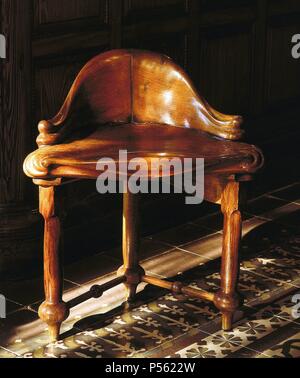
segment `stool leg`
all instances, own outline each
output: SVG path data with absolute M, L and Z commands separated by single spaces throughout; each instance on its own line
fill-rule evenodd
M 123 239 L 122 243 L 123 261 L 123 266 L 119 269 L 118 274 L 124 274 L 128 280 L 125 283 L 127 290 L 127 300 L 128 302 L 132 301 L 136 293 L 137 286 L 141 281 L 141 277 L 144 273 L 143 269 L 139 265 L 138 260 L 139 238 L 139 198 L 138 194 L 133 194 L 128 191 L 123 194 Z
M 40 212 L 44 218 L 45 223 L 44 230 L 44 280 L 45 300 L 39 308 L 39 315 L 42 320 L 47 323 L 51 340 L 52 341 L 58 340 L 61 324 L 68 316 L 69 312 L 66 304 L 62 301 L 63 283 L 62 265 L 59 245 L 60 243 L 60 221 L 56 209 L 57 204 L 55 203 L 56 191 L 59 189 L 51 185 L 50 187 L 40 187 L 39 197 L 40 199 Z
M 221 289 L 215 296 L 215 305 L 219 308 L 222 313 L 222 326 L 223 330 L 232 330 L 232 321 L 234 312 L 241 302 L 236 292 L 237 281 L 239 270 L 239 259 L 238 254 L 241 235 L 241 229 L 242 223 L 241 218 L 241 214 L 239 210 L 239 182 L 229 182 L 225 188 L 222 197 L 221 206 L 224 217 L 223 238 L 221 273 Z

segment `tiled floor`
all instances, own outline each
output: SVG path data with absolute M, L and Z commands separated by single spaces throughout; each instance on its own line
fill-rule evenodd
M 61 341 L 49 345 L 46 326 L 38 319 L 37 310 L 43 296 L 42 278 L 12 283 L 0 283 L 0 292 L 7 297 L 7 319 L 0 320 L 0 356 L 5 358 L 22 357 L 61 358 L 72 357 L 83 358 L 98 357 L 223 357 L 255 357 L 259 358 L 278 357 L 300 357 L 300 320 L 295 302 L 300 299 L 300 182 L 287 187 L 276 190 L 251 201 L 246 207 L 243 225 L 243 240 L 241 246 L 241 267 L 239 290 L 244 298 L 244 305 L 235 315 L 236 324 L 232 332 L 220 331 L 220 314 L 212 304 L 201 300 L 176 297 L 162 289 L 141 285 L 134 305 L 123 305 L 125 292 L 122 284 L 108 291 L 99 299 L 91 299 L 72 307 L 70 317 L 63 324 Z M 218 212 L 152 236 L 142 239 L 141 252 L 142 265 L 148 273 L 160 277 L 173 277 L 194 287 L 215 291 L 219 288 L 219 276 L 222 233 L 222 218 Z M 121 264 L 121 250 L 117 248 L 68 266 L 65 272 L 65 287 L 64 300 L 68 302 L 87 292 L 92 285 L 102 283 L 115 277 L 115 271 Z

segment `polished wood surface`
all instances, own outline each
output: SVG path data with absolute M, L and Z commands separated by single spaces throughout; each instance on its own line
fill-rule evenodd
M 47 121 L 41 121 L 39 125 L 40 134 L 37 140 L 39 146 L 58 144 L 65 140 L 79 128 L 88 133 L 89 129 L 95 129 L 96 125 L 110 123 L 115 125 L 127 123 L 160 124 L 203 130 L 213 135 L 228 139 L 239 139 L 243 133 L 240 127 L 242 120 L 240 116 L 225 115 L 213 109 L 197 92 L 185 72 L 167 56 L 147 51 L 129 50 L 112 50 L 112 51 L 101 54 L 89 61 L 79 73 L 61 109 L 55 117 Z
M 221 202 L 221 209 L 224 217 L 222 253 L 221 276 L 221 290 L 215 295 L 214 302 L 217 307 L 222 311 L 222 326 L 224 330 L 230 330 L 232 327 L 232 321 L 234 312 L 241 302 L 236 292 L 237 280 L 239 269 L 238 254 L 241 235 L 242 221 L 240 209 L 240 187 L 241 183 L 229 181 L 223 190 Z
M 185 72 L 169 58 L 163 55 L 149 52 L 140 52 L 134 51 L 132 54 L 132 77 L 133 85 L 132 94 L 133 100 L 132 111 L 133 121 L 143 123 L 157 123 L 188 128 L 194 128 L 205 131 L 217 136 L 229 139 L 238 139 L 242 136 L 242 131 L 239 127 L 243 119 L 239 116 L 225 115 L 216 111 L 199 95 Z
M 83 178 L 96 178 L 99 174 L 96 169 L 96 163 L 102 157 L 113 157 L 116 161 L 120 149 L 127 149 L 131 157 L 150 158 L 160 157 L 162 153 L 167 157 L 197 157 L 205 159 L 207 172 L 212 171 L 234 174 L 253 173 L 262 165 L 263 160 L 261 152 L 255 147 L 245 144 L 239 144 L 213 138 L 238 139 L 242 134 L 240 127 L 241 117 L 224 115 L 213 109 L 198 95 L 186 74 L 166 56 L 150 52 L 131 50 L 116 50 L 96 56 L 82 69 L 75 81 L 60 111 L 54 118 L 39 123 L 40 136 L 36 139 L 40 149 L 32 153 L 25 161 L 24 170 L 29 177 L 36 178 L 70 177 Z
M 138 284 L 141 282 L 141 277 L 144 273 L 143 269 L 139 265 L 139 258 L 138 256 L 140 240 L 139 230 L 140 226 L 139 205 L 139 196 L 129 192 L 127 187 L 125 187 L 123 197 L 123 225 L 122 230 L 123 238 L 122 242 L 123 262 L 123 266 L 118 271 L 118 275 L 124 275 L 126 279 L 125 285 L 127 289 L 127 299 L 130 303 L 134 298 Z
M 41 319 L 47 323 L 51 340 L 57 340 L 59 335 L 60 325 L 68 316 L 69 312 L 67 305 L 62 301 L 63 285 L 62 260 L 60 244 L 61 239 L 60 235 L 61 229 L 60 221 L 57 208 L 59 203 L 57 199 L 57 192 L 59 189 L 52 186 L 48 187 L 40 187 L 40 213 L 43 215 L 45 223 L 44 234 L 44 278 L 45 300 L 39 307 L 39 315 Z
M 156 286 L 166 289 L 170 290 L 174 295 L 183 294 L 187 296 L 193 297 L 210 301 L 214 301 L 214 294 L 206 291 L 205 290 L 197 289 L 187 286 L 183 285 L 182 283 L 177 281 L 173 282 L 171 282 L 153 276 L 145 275 L 141 277 L 142 282 L 143 282 Z
M 64 179 L 96 179 L 101 172 L 97 169 L 97 161 L 101 158 L 112 158 L 117 165 L 117 173 L 127 174 L 121 170 L 119 150 L 128 150 L 127 162 L 132 158 L 142 158 L 151 164 L 153 158 L 165 157 L 165 162 L 174 157 L 185 158 L 203 158 L 205 163 L 205 179 L 204 199 L 220 204 L 224 217 L 221 281 L 221 289 L 215 294 L 147 276 L 139 264 L 139 196 L 129 192 L 127 187 L 123 187 L 123 265 L 117 272 L 127 288 L 127 301 L 133 301 L 139 283 L 144 282 L 168 289 L 174 292 L 212 301 L 222 313 L 222 327 L 226 330 L 231 330 L 234 312 L 240 303 L 236 290 L 238 271 L 238 252 L 241 233 L 240 188 L 244 181 L 251 180 L 254 173 L 262 167 L 264 159 L 260 150 L 255 146 L 235 141 L 241 137 L 241 117 L 222 114 L 210 107 L 196 91 L 186 74 L 166 56 L 151 52 L 132 50 L 116 50 L 96 56 L 79 73 L 59 113 L 53 118 L 39 123 L 38 149 L 29 155 L 24 162 L 24 171 L 40 188 L 40 210 L 45 220 L 44 262 L 46 299 L 39 309 L 40 317 L 48 323 L 51 338 L 57 339 L 61 322 L 68 316 L 68 307 L 62 300 L 62 278 L 59 247 L 60 225 L 55 197 Z M 179 173 L 175 170 L 159 170 L 157 176 Z M 145 178 L 153 177 L 153 172 L 147 168 L 142 171 Z M 103 292 L 102 287 L 95 287 L 94 294 L 99 297 Z
M 146 159 L 150 168 L 152 159 L 164 157 L 170 159 L 174 157 L 183 158 L 205 158 L 206 173 L 251 174 L 261 167 L 263 160 L 262 154 L 256 147 L 243 143 L 239 143 L 215 139 L 200 130 L 175 127 L 159 124 L 125 124 L 123 125 L 112 125 L 100 126 L 95 132 L 81 139 L 50 146 L 44 146 L 28 156 L 24 164 L 25 173 L 31 178 L 53 178 L 57 177 L 96 178 L 101 174 L 97 168 L 97 161 L 103 157 L 112 158 L 118 163 L 128 163 L 129 159 L 136 158 Z M 127 161 L 119 161 L 119 150 L 127 150 L 129 155 Z M 149 175 L 145 171 L 143 175 Z

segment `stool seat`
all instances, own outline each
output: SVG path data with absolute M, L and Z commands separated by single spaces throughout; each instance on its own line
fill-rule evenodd
M 231 174 L 246 174 L 253 173 L 261 166 L 263 159 L 260 150 L 255 146 L 243 143 L 222 140 L 196 129 L 191 129 L 161 124 L 133 124 L 110 124 L 96 127 L 95 131 L 83 138 L 66 141 L 61 144 L 39 148 L 28 156 L 24 164 L 24 169 L 27 175 L 34 178 L 50 178 L 61 177 L 84 178 L 95 178 L 100 174 L 96 167 L 98 159 L 107 157 L 114 160 L 118 166 L 120 162 L 119 151 L 126 150 L 128 160 L 121 163 L 126 163 L 133 158 L 142 158 L 149 162 L 154 158 L 204 158 L 205 174 L 220 172 Z

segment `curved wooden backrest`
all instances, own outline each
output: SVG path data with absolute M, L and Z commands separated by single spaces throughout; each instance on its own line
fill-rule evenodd
M 37 143 L 41 145 L 58 143 L 65 135 L 71 132 L 68 127 L 82 128 L 85 124 L 114 124 L 135 122 L 140 123 L 157 123 L 188 128 L 197 128 L 220 137 L 231 139 L 240 139 L 242 132 L 239 127 L 242 120 L 240 116 L 225 115 L 213 109 L 197 92 L 185 72 L 170 59 L 164 55 L 148 51 L 132 50 L 113 50 L 97 56 L 88 62 L 79 73 L 59 113 L 52 119 L 48 121 L 41 121 L 39 125 L 40 135 Z

